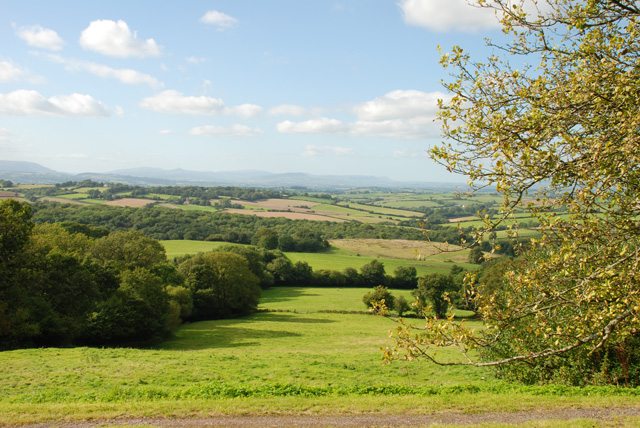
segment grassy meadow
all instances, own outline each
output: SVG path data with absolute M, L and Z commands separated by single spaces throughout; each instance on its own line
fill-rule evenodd
M 274 288 L 265 291 L 260 306 L 264 311 L 239 319 L 200 322 L 183 325 L 172 338 L 150 349 L 114 348 L 59 348 L 16 350 L 0 353 L 0 426 L 53 421 L 57 422 L 99 418 L 202 416 L 228 414 L 261 414 L 412 413 L 514 411 L 582 406 L 619 407 L 640 405 L 636 390 L 616 390 L 611 388 L 521 387 L 505 384 L 494 379 L 490 370 L 467 367 L 440 367 L 421 361 L 398 361 L 388 365 L 382 364 L 380 347 L 389 345 L 388 331 L 394 327 L 393 321 L 367 314 L 329 313 L 324 310 L 362 310 L 361 295 L 367 290 L 345 289 Z M 455 350 L 445 349 L 438 354 L 448 360 L 459 358 Z
M 434 273 L 448 273 L 454 264 L 461 266 L 469 270 L 478 267 L 468 263 L 468 250 L 461 250 L 454 246 L 447 246 L 443 244 L 423 242 L 384 240 L 350 240 L 350 246 L 345 245 L 346 240 L 331 241 L 332 246 L 329 250 L 317 253 L 306 253 L 286 252 L 285 255 L 294 263 L 298 261 L 305 261 L 315 270 L 324 269 L 340 271 L 349 267 L 357 269 L 375 259 L 379 260 L 384 264 L 387 274 L 392 274 L 398 266 L 414 266 L 419 276 Z M 189 254 L 195 254 L 213 251 L 223 246 L 234 245 L 224 242 L 191 241 L 187 240 L 167 240 L 161 242 L 165 248 L 168 259 Z M 417 249 L 426 256 L 423 260 L 417 260 L 415 252 Z
M 389 333 L 396 325 L 393 320 L 368 314 L 361 298 L 370 289 L 348 288 L 313 288 L 301 287 L 276 287 L 263 291 L 258 312 L 242 318 L 183 324 L 171 338 L 150 348 L 43 348 L 0 352 L 0 427 L 45 423 L 53 425 L 82 420 L 141 418 L 202 417 L 213 415 L 419 414 L 504 412 L 575 408 L 640 408 L 640 390 L 608 387 L 525 386 L 505 383 L 495 378 L 491 369 L 465 366 L 438 366 L 422 361 L 398 361 L 383 365 L 381 348 L 392 345 Z M 397 242 L 393 240 L 335 240 L 328 251 L 317 253 L 284 253 L 292 262 L 305 261 L 314 269 L 342 270 L 348 267 L 357 269 L 377 258 L 391 275 L 398 266 L 415 266 L 418 275 L 449 272 L 454 263 L 469 270 L 478 266 L 468 264 L 468 250 L 445 246 L 438 252 L 425 241 Z M 363 221 L 397 221 L 420 215 L 412 209 L 458 203 L 499 203 L 500 197 L 488 194 L 460 200 L 457 194 L 414 194 L 363 193 L 335 196 L 336 204 L 314 197 L 294 198 L 322 204 L 309 208 Z M 234 243 L 174 240 L 161 242 L 169 258 L 208 252 Z M 601 422 L 587 419 L 579 421 L 540 421 L 522 426 L 597 426 Z M 101 203 L 105 201 L 85 199 L 90 188 L 77 188 L 57 197 L 62 200 Z M 437 356 L 447 361 L 462 361 L 456 349 L 440 349 Z M 609 426 L 640 426 L 640 417 L 630 417 Z M 413 301 L 409 290 L 391 290 L 393 294 Z M 179 208 L 214 211 L 213 207 L 193 206 Z M 464 227 L 480 223 L 476 218 L 460 223 Z M 480 321 L 470 319 L 466 322 L 479 329 L 483 328 Z M 501 427 L 512 425 L 487 423 L 482 426 Z M 525 230 L 523 237 L 538 233 L 534 230 Z M 267 208 L 247 205 L 247 211 Z M 164 201 L 170 195 L 153 194 Z M 421 320 L 411 319 L 417 327 Z

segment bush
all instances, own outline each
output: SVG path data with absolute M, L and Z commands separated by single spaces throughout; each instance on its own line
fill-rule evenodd
M 395 299 L 393 295 L 388 291 L 387 287 L 381 286 L 375 286 L 373 291 L 365 294 L 362 299 L 364 304 L 369 308 L 373 308 L 375 303 L 378 305 L 383 304 L 390 309 L 394 308 Z

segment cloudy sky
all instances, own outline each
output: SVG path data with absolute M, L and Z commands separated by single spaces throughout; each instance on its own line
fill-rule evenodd
M 122 168 L 145 167 L 215 171 L 256 169 L 274 172 L 297 172 L 386 176 L 398 180 L 441 181 L 464 181 L 448 174 L 425 155 L 430 145 L 439 142 L 439 124 L 434 122 L 437 99 L 445 97 L 440 80 L 448 78 L 439 65 L 438 44 L 446 52 L 456 43 L 480 57 L 486 56 L 484 37 L 500 37 L 495 14 L 467 6 L 465 0 L 301 0 L 119 1 L 0 1 L 0 159 L 31 161 L 64 172 L 104 172 Z

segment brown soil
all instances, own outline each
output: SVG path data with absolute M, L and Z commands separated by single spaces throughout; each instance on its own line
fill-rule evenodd
M 534 421 L 589 419 L 597 425 L 598 421 L 618 422 L 621 426 L 625 417 L 640 417 L 640 408 L 633 408 L 574 408 L 517 412 L 492 412 L 468 414 L 447 412 L 429 415 L 381 414 L 290 415 L 260 415 L 218 416 L 183 418 L 121 418 L 83 421 L 51 422 L 21 426 L 24 428 L 90 428 L 108 426 L 135 426 L 185 428 L 216 427 L 246 427 L 250 428 L 267 427 L 282 428 L 307 427 L 311 428 L 332 427 L 356 428 L 363 427 L 427 427 L 433 425 L 474 425 L 492 423 L 516 425 Z

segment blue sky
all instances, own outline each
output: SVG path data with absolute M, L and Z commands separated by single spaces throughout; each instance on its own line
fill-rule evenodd
M 439 65 L 438 44 L 446 52 L 457 43 L 482 59 L 487 53 L 483 39 L 500 35 L 495 14 L 468 6 L 464 0 L 328 0 L 225 0 L 173 2 L 167 1 L 2 1 L 0 10 L 0 159 L 31 161 L 64 172 L 104 172 L 122 168 L 145 167 L 215 171 L 255 169 L 269 171 L 386 176 L 393 179 L 419 181 L 465 181 L 449 174 L 425 156 L 429 146 L 440 141 L 438 123 L 434 123 L 437 99 L 445 97 L 440 80 L 448 78 Z

